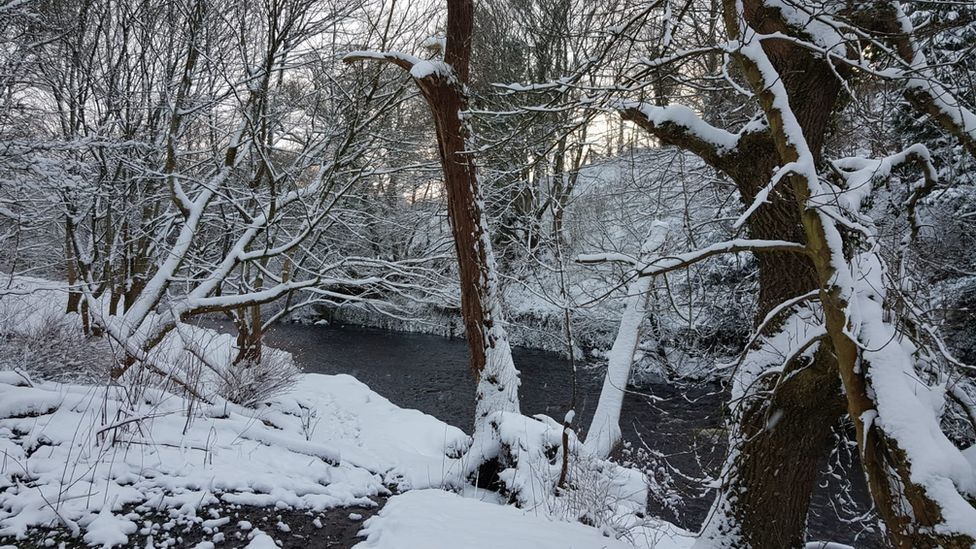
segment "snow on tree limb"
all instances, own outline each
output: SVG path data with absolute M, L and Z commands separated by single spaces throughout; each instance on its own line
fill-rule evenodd
M 915 41 L 913 25 L 902 9 L 900 2 L 891 2 L 900 33 L 895 37 L 898 52 L 909 67 L 907 73 L 909 77 L 906 83 L 905 96 L 917 109 L 930 115 L 945 129 L 955 136 L 972 155 L 976 156 L 976 113 L 962 103 L 936 79 L 923 53 Z
M 803 215 L 805 233 L 822 285 L 821 292 L 828 332 L 835 351 L 848 402 L 848 411 L 857 428 L 861 455 L 875 502 L 898 543 L 909 543 L 917 539 L 929 544 L 967 546 L 976 540 L 976 510 L 965 498 L 976 496 L 976 474 L 940 429 L 934 391 L 916 378 L 909 344 L 884 318 L 884 264 L 875 252 L 868 252 L 849 263 L 836 219 L 814 198 L 825 196 L 810 148 L 790 104 L 790 96 L 755 31 L 748 26 L 741 1 L 725 0 L 726 20 L 730 34 L 742 40 L 736 54 L 765 114 L 782 162 L 797 164 L 790 180 Z
M 649 290 L 652 282 L 652 277 L 639 277 L 628 285 L 626 293 L 625 306 L 614 341 L 608 356 L 608 365 L 596 410 L 590 424 L 585 441 L 585 448 L 602 459 L 607 458 L 620 439 L 621 435 L 619 423 L 621 410 L 626 387 L 629 380 L 640 335 L 640 327 L 645 316 Z M 668 223 L 656 221 L 647 239 L 642 247 L 642 252 L 648 254 L 657 250 L 664 244 L 669 228 Z
M 749 218 L 760 206 L 768 201 L 769 195 L 775 188 L 778 183 L 783 180 L 785 176 L 789 175 L 796 166 L 796 164 L 791 162 L 783 166 L 774 174 L 769 183 L 762 188 L 756 195 L 753 201 L 747 209 L 733 223 L 732 227 L 735 229 L 742 227 Z
M 727 253 L 758 252 L 786 252 L 807 253 L 806 247 L 798 243 L 786 241 L 740 239 L 721 242 L 696 250 L 673 256 L 661 257 L 648 262 L 642 262 L 632 257 L 623 254 L 613 253 L 583 254 L 577 256 L 577 262 L 584 264 L 590 264 L 610 262 L 619 262 L 635 266 L 637 277 L 651 277 L 687 267 L 693 264 L 713 256 Z
M 345 54 L 342 58 L 343 62 L 349 64 L 356 62 L 368 60 L 383 61 L 394 64 L 408 71 L 415 65 L 421 61 L 421 58 L 408 54 L 398 52 L 386 51 L 356 50 Z
M 696 154 L 710 164 L 717 165 L 729 154 L 735 150 L 738 144 L 738 136 L 727 131 L 708 124 L 689 108 L 681 105 L 672 105 L 661 107 L 639 102 L 621 100 L 612 105 L 620 112 L 622 118 L 635 123 L 666 143 L 679 146 Z

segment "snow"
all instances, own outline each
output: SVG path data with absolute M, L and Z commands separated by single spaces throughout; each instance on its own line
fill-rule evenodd
M 348 53 L 343 56 L 345 63 L 362 59 L 383 60 L 395 60 L 404 62 L 411 65 L 415 64 L 422 60 L 415 56 L 398 52 L 375 51 L 367 50 L 356 50 Z
M 229 377 L 240 376 L 239 372 L 231 371 L 236 345 L 235 336 L 180 322 L 147 354 L 133 342 L 144 341 L 167 320 L 161 315 L 148 313 L 139 327 L 130 329 L 131 310 L 121 317 L 109 315 L 107 300 L 93 300 L 92 314 L 111 332 L 122 338 L 131 331 L 132 337 L 126 340 L 125 349 L 137 356 L 142 356 L 155 368 L 178 379 L 195 375 L 192 371 L 199 366 L 203 369 L 200 381 L 197 385 L 198 395 L 210 402 L 222 401 L 217 393 L 221 382 Z M 42 332 L 47 325 L 56 322 L 68 328 L 73 326 L 80 330 L 81 322 L 79 315 L 64 315 L 65 296 L 69 290 L 68 285 L 25 276 L 8 278 L 8 288 L 0 298 L 0 328 L 7 333 L 28 336 Z M 31 413 L 30 406 L 43 407 L 50 402 L 43 400 L 53 397 L 18 392 L 18 397 L 9 394 L 0 405 L 0 411 L 16 406 L 26 407 L 21 413 Z M 296 369 L 293 359 L 288 352 L 265 347 L 264 358 L 282 369 Z M 9 372 L 0 374 L 0 380 L 10 385 L 19 384 L 9 380 L 20 377 L 19 373 Z M 34 403 L 24 403 L 25 398 Z M 100 357 L 110 361 L 112 357 Z M 14 412 L 6 415 L 18 415 Z
M 631 101 L 619 101 L 614 106 L 619 109 L 636 109 L 643 113 L 651 123 L 658 126 L 671 124 L 682 127 L 696 138 L 713 146 L 719 154 L 731 152 L 738 146 L 738 136 L 723 129 L 712 126 L 705 121 L 689 107 L 682 105 L 655 106 L 650 104 Z
M 466 434 L 416 410 L 401 410 L 350 376 L 306 374 L 297 390 L 250 409 L 226 403 L 220 406 L 197 405 L 201 415 L 186 418 L 187 400 L 154 390 L 133 401 L 115 388 L 37 382 L 33 388 L 0 383 L 6 413 L 0 417 L 0 446 L 6 457 L 0 480 L 0 536 L 23 536 L 29 527 L 64 522 L 81 526 L 90 542 L 110 546 L 134 531 L 134 523 L 111 514 L 126 505 L 152 501 L 191 516 L 200 506 L 219 501 L 263 505 L 277 504 L 318 510 L 338 506 L 373 505 L 368 496 L 388 493 L 385 484 L 407 487 L 438 486 L 460 466 L 445 456 L 468 443 Z M 9 407 L 9 396 L 19 393 L 44 403 L 36 417 L 20 417 L 21 406 Z M 302 429 L 302 405 L 326 418 L 310 432 Z M 33 486 L 22 485 L 21 474 L 28 474 Z M 96 437 L 92 432 L 119 424 Z M 143 418 L 124 424 L 120 418 Z M 58 503 L 57 513 L 48 502 Z
M 459 467 L 458 461 L 444 456 L 456 455 L 467 447 L 470 438 L 462 431 L 420 411 L 399 408 L 351 376 L 306 374 L 293 391 L 276 403 L 277 409 L 266 417 L 276 425 L 296 427 L 296 414 L 301 414 L 301 406 L 314 407 L 325 421 L 320 422 L 313 433 L 313 440 L 326 441 L 339 451 L 341 460 L 382 474 L 385 483 L 397 485 L 401 489 L 434 487 L 451 482 Z
M 259 528 L 253 531 L 253 536 L 245 549 L 279 549 L 278 546 L 271 537 L 264 533 Z
M 93 520 L 87 524 L 83 540 L 91 545 L 97 545 L 107 549 L 115 546 L 124 544 L 128 542 L 128 535 L 136 532 L 137 528 L 136 524 L 130 520 L 114 515 L 109 506 L 105 506 Z
M 4 382 L 0 387 L 0 417 L 5 418 L 37 416 L 47 414 L 59 407 L 60 399 L 59 395 L 32 388 L 9 385 Z
M 413 78 L 420 80 L 430 76 L 439 75 L 447 77 L 453 74 L 449 65 L 441 61 L 423 60 L 419 60 L 410 68 L 410 73 Z
M 916 44 L 910 43 L 912 47 L 912 59 L 906 59 L 911 66 L 909 71 L 905 71 L 901 76 L 908 76 L 905 84 L 907 88 L 925 95 L 929 103 L 942 115 L 948 119 L 962 137 L 971 144 L 976 141 L 976 114 L 964 105 L 935 78 L 923 52 L 919 50 Z M 895 4 L 898 20 L 906 36 L 914 36 L 913 25 L 899 4 Z
M 765 5 L 771 9 L 777 9 L 787 24 L 808 36 L 812 42 L 826 50 L 843 53 L 847 40 L 852 38 L 849 36 L 845 36 L 837 29 L 842 26 L 835 21 L 826 22 L 822 11 L 827 6 L 819 3 L 813 11 L 794 2 L 779 0 L 766 0 Z
M 446 49 L 446 37 L 438 35 L 426 38 L 421 44 L 420 43 L 421 47 L 433 50 L 437 52 L 443 53 Z
M 973 445 L 968 448 L 962 452 L 963 456 L 966 458 L 974 472 L 976 475 L 976 445 Z
M 86 543 L 106 548 L 128 543 L 137 526 L 139 508 L 168 508 L 171 516 L 196 517 L 201 507 L 221 502 L 318 510 L 339 506 L 374 505 L 367 497 L 387 493 L 387 485 L 413 490 L 392 499 L 380 516 L 366 522 L 367 547 L 481 547 L 464 541 L 477 531 L 469 526 L 475 519 L 490 535 L 477 534 L 481 542 L 508 547 L 633 547 L 629 542 L 604 537 L 600 530 L 576 523 L 572 513 L 579 500 L 552 496 L 560 460 L 547 458 L 542 450 L 559 445 L 563 426 L 547 417 L 529 418 L 510 412 L 498 412 L 491 420 L 494 440 L 515 452 L 517 462 L 500 476 L 526 508 L 521 509 L 473 500 L 435 489 L 448 485 L 482 497 L 490 495 L 465 486 L 459 455 L 471 441 L 463 432 L 419 411 L 400 409 L 351 376 L 306 374 L 294 390 L 251 409 L 233 405 L 208 406 L 197 403 L 198 414 L 186 418 L 186 399 L 151 389 L 139 398 L 127 399 L 116 388 L 37 382 L 32 388 L 0 382 L 0 395 L 19 391 L 56 405 L 34 417 L 0 417 L 0 448 L 5 456 L 0 485 L 0 536 L 23 537 L 31 527 L 63 524 L 82 535 Z M 644 519 L 647 486 L 642 473 L 599 461 L 595 467 L 574 470 L 573 484 L 598 478 L 597 492 L 614 502 L 613 532 L 652 540 L 664 537 L 674 544 L 656 547 L 686 547 L 691 536 L 666 523 Z M 276 547 L 271 536 L 240 520 L 237 528 L 251 531 L 249 547 Z M 212 544 L 224 538 L 217 529 L 231 522 L 213 511 L 206 520 L 195 520 L 212 534 Z M 308 427 L 310 409 L 325 420 Z M 287 524 L 271 522 L 271 529 L 288 533 Z M 442 530 L 428 528 L 432 521 L 446 521 Z M 571 447 L 577 452 L 582 445 L 571 435 Z M 596 471 L 592 477 L 581 477 L 579 471 Z M 128 424 L 118 418 L 141 418 Z M 3 375 L 1 381 L 14 381 L 13 376 Z
M 508 337 L 497 269 L 481 186 L 476 177 L 473 181 L 474 203 L 473 211 L 477 212 L 479 229 L 475 232 L 479 241 L 474 245 L 476 254 L 483 258 L 483 265 L 479 266 L 480 275 L 478 295 L 483 317 L 478 322 L 482 324 L 485 362 L 478 376 L 474 428 L 470 450 L 466 456 L 465 476 L 470 477 L 485 461 L 497 453 L 497 433 L 490 427 L 492 415 L 505 414 L 521 415 L 518 394 L 520 375 L 514 362 Z M 474 149 L 472 140 L 469 136 L 466 145 L 469 150 Z
M 876 254 L 868 253 L 855 258 L 855 268 L 859 275 L 855 289 L 855 299 L 851 306 L 855 313 L 852 317 L 852 330 L 862 346 L 862 354 L 877 410 L 875 424 L 904 451 L 911 465 L 911 480 L 925 489 L 927 495 L 940 505 L 944 521 L 935 527 L 944 533 L 960 533 L 976 538 L 976 510 L 962 495 L 976 496 L 976 472 L 967 458 L 943 433 L 939 421 L 945 404 L 944 385 L 927 385 L 916 375 L 913 358 L 916 349 L 910 341 L 899 336 L 891 325 L 883 321 L 884 283 L 885 266 Z
M 630 378 L 635 352 L 640 341 L 640 328 L 646 315 L 647 295 L 652 281 L 652 277 L 637 277 L 627 288 L 625 309 L 621 317 L 619 328 L 608 358 L 608 366 L 597 407 L 587 433 L 586 446 L 589 451 L 605 459 L 620 440 L 621 434 L 619 424 L 620 414 L 627 384 Z M 669 224 L 663 221 L 657 221 L 642 248 L 642 253 L 649 254 L 658 252 L 663 245 L 668 234 Z
M 438 490 L 420 490 L 394 496 L 379 513 L 364 523 L 365 541 L 357 545 L 356 549 L 459 549 L 631 549 L 635 546 L 625 540 L 606 537 L 599 530 L 579 524 L 552 521 L 544 516 L 515 508 L 481 501 Z M 677 529 L 661 531 L 653 547 L 660 549 L 681 549 L 689 547 L 691 538 Z
M 846 181 L 846 187 L 840 195 L 839 199 L 841 204 L 848 212 L 857 212 L 861 210 L 862 204 L 871 194 L 874 189 L 874 182 L 883 181 L 889 177 L 894 169 L 914 159 L 918 159 L 922 164 L 923 169 L 929 177 L 937 180 L 938 176 L 931 162 L 931 157 L 927 148 L 920 144 L 915 144 L 896 154 L 878 159 L 870 159 L 862 157 L 852 157 L 844 158 L 833 161 L 833 165 L 843 176 Z
M 525 510 L 489 504 L 495 512 L 523 517 L 547 531 L 583 532 L 596 541 L 608 540 L 596 529 L 578 524 L 580 501 L 592 502 L 592 494 L 555 496 L 553 492 L 560 470 L 561 454 L 547 455 L 550 450 L 561 447 L 562 425 L 547 417 L 528 418 L 515 411 L 498 411 L 486 416 L 481 458 L 506 454 L 507 468 L 500 473 L 508 492 L 505 497 L 472 489 L 467 480 L 474 457 L 472 438 L 459 429 L 415 410 L 401 409 L 351 376 L 303 374 L 292 389 L 248 407 L 225 401 L 203 385 L 210 402 L 169 393 L 164 386 L 102 385 L 31 380 L 21 372 L 0 371 L 0 537 L 23 538 L 31 528 L 61 526 L 93 546 L 113 547 L 129 543 L 133 534 L 153 535 L 153 527 L 140 528 L 141 512 L 166 508 L 171 518 L 161 529 L 167 533 L 184 519 L 198 524 L 211 538 L 199 547 L 208 547 L 225 539 L 219 529 L 232 521 L 216 512 L 214 505 L 225 504 L 320 510 L 342 506 L 374 506 L 371 497 L 397 490 L 459 489 L 504 503 L 513 495 Z M 662 532 L 680 533 L 669 524 L 645 519 L 647 486 L 643 473 L 590 458 L 570 431 L 570 447 L 576 464 L 569 477 L 572 484 L 586 487 L 612 502 L 597 511 L 613 533 L 656 538 Z M 21 314 L 29 327 L 39 315 L 62 314 L 45 308 L 53 291 L 63 292 L 65 287 L 20 278 L 13 287 L 19 291 L 0 301 L 6 312 Z M 215 341 L 219 344 L 202 349 L 211 361 L 225 360 L 234 346 L 228 337 L 200 327 L 180 325 L 173 344 L 162 344 L 157 360 L 178 362 L 188 341 Z M 246 521 L 236 522 L 240 531 L 250 531 L 248 547 L 276 547 L 273 538 Z M 506 362 L 497 367 L 514 369 L 504 339 L 496 340 Z M 289 532 L 287 524 L 270 522 L 267 531 Z M 210 507 L 209 517 L 197 516 L 203 507 Z M 363 516 L 352 512 L 349 520 L 361 520 Z M 615 547 L 630 547 L 624 541 L 615 541 Z

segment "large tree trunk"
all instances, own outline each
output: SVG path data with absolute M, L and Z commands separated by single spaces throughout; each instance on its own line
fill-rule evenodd
M 973 507 L 973 474 L 964 457 L 940 429 L 938 413 L 931 406 L 925 383 L 909 381 L 915 376 L 915 357 L 905 348 L 896 328 L 886 320 L 884 266 L 876 251 L 868 251 L 852 258 L 838 221 L 815 200 L 828 192 L 821 183 L 817 168 L 823 133 L 814 131 L 829 121 L 835 109 L 831 103 L 813 106 L 810 88 L 791 88 L 789 73 L 802 67 L 795 62 L 783 64 L 779 59 L 802 59 L 802 55 L 791 42 L 767 40 L 759 48 L 755 32 L 770 33 L 765 12 L 748 3 L 740 14 L 740 4 L 734 0 L 725 0 L 725 17 L 729 35 L 746 43 L 735 55 L 764 112 L 780 164 L 796 166 L 783 180 L 802 224 L 805 243 L 816 272 L 825 333 L 843 385 L 847 411 L 854 424 L 862 463 L 878 511 L 886 525 L 891 542 L 900 548 L 971 547 L 976 543 L 976 511 Z M 838 84 L 824 60 L 815 60 L 805 67 L 804 78 L 815 78 L 811 84 Z
M 835 357 L 823 347 L 809 360 L 794 360 L 784 366 L 782 375 L 758 379 L 740 372 L 730 426 L 730 452 L 723 470 L 722 481 L 713 511 L 699 541 L 698 547 L 744 547 L 778 549 L 803 546 L 809 505 L 819 468 L 829 447 L 832 429 L 845 412 Z M 785 41 L 763 42 L 786 87 L 797 96 L 798 119 L 816 158 L 820 158 L 825 133 L 837 100 L 840 84 L 828 66 L 806 51 Z M 665 142 L 691 150 L 735 181 L 744 204 L 749 205 L 782 163 L 768 128 L 741 135 L 736 152 L 721 155 L 674 126 L 656 123 L 632 109 L 622 114 Z M 821 287 L 813 262 L 807 256 L 789 252 L 770 251 L 758 254 L 759 288 L 757 323 L 780 304 Z M 805 234 L 792 189 L 784 185 L 769 195 L 769 201 L 757 209 L 747 221 L 751 239 L 805 242 Z M 761 2 L 746 0 L 744 9 L 750 22 L 760 33 L 786 32 L 780 20 L 760 6 Z M 770 334 L 780 328 L 781 320 L 769 324 L 764 331 Z M 782 364 L 754 364 L 756 372 Z
M 756 380 L 750 371 L 737 372 L 735 395 L 739 400 L 732 403 L 733 415 L 730 424 L 730 452 L 722 474 L 722 482 L 710 521 L 703 530 L 699 546 L 714 547 L 790 548 L 803 547 L 809 506 L 817 476 L 832 439 L 832 430 L 845 411 L 835 359 L 826 347 L 820 347 L 811 359 L 796 359 L 787 364 L 778 384 L 776 375 Z M 806 255 L 782 252 L 758 253 L 760 291 L 757 323 L 778 305 L 818 288 L 815 269 Z M 762 207 L 751 217 L 749 226 L 751 238 L 803 241 L 796 207 L 788 201 L 775 201 Z M 737 179 L 745 201 L 751 202 L 761 178 L 773 172 L 764 170 L 749 180 Z M 763 331 L 770 335 L 781 328 L 782 321 L 770 323 Z M 756 372 L 781 365 L 767 363 L 753 365 Z M 753 360 L 748 349 L 744 362 Z
M 468 146 L 469 129 L 463 118 L 468 105 L 465 89 L 469 76 L 473 22 L 473 0 L 448 0 L 447 34 L 444 61 L 422 60 L 400 54 L 383 52 L 355 54 L 345 57 L 346 62 L 374 59 L 390 62 L 408 70 L 427 101 L 434 120 L 446 191 L 448 214 L 453 234 L 458 263 L 462 313 L 470 352 L 472 373 L 478 382 L 475 427 L 476 434 L 483 431 L 485 418 L 493 412 L 519 412 L 518 395 L 519 378 L 513 362 L 503 319 L 496 269 L 474 158 Z
M 458 261 L 462 311 L 471 358 L 471 368 L 478 382 L 476 430 L 490 413 L 501 411 L 519 412 L 517 393 L 519 381 L 504 328 L 495 262 L 487 225 L 474 158 L 467 148 L 468 129 L 462 117 L 468 106 L 465 87 L 469 77 L 473 23 L 473 0 L 449 0 L 445 58 L 447 72 L 442 74 L 432 62 L 434 73 L 420 78 L 412 71 L 431 109 L 437 132 L 440 157 L 446 186 L 448 209 Z

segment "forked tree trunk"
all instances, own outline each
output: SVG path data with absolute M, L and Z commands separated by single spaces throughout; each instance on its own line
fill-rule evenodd
M 233 361 L 234 366 L 248 366 L 260 363 L 262 357 L 263 327 L 261 319 L 261 305 L 247 305 L 236 309 L 233 313 L 234 323 L 238 333 L 236 338 L 237 346 L 237 353 Z
M 818 474 L 831 443 L 833 429 L 845 412 L 835 360 L 829 349 L 821 346 L 810 360 L 794 360 L 785 365 L 782 382 L 775 384 L 776 377 L 768 377 L 755 382 L 743 371 L 745 379 L 732 382 L 749 385 L 734 391 L 745 395 L 741 401 L 733 402 L 729 436 L 730 452 L 723 469 L 719 493 L 709 522 L 704 529 L 697 547 L 715 547 L 768 549 L 803 547 L 810 502 Z M 818 288 L 813 264 L 803 255 L 781 252 L 758 253 L 760 293 L 757 322 L 761 321 L 774 307 Z M 759 239 L 779 239 L 796 241 L 800 227 L 795 207 L 787 201 L 775 201 L 756 210 L 749 225 L 751 237 Z M 738 182 L 745 201 L 750 202 L 761 174 L 755 180 Z M 770 335 L 780 328 L 782 321 L 772 323 L 763 331 Z M 781 364 L 758 364 L 756 369 L 775 368 Z M 744 361 L 755 360 L 748 349 Z
M 724 0 L 727 34 L 746 43 L 735 55 L 764 112 L 780 164 L 797 166 L 783 179 L 803 228 L 803 235 L 815 270 L 826 333 L 843 387 L 848 415 L 854 423 L 862 463 L 876 507 L 886 525 L 890 542 L 901 548 L 962 548 L 976 545 L 973 527 L 976 516 L 972 500 L 972 474 L 965 459 L 941 431 L 936 414 L 914 394 L 920 387 L 901 384 L 913 374 L 913 357 L 901 346 L 896 329 L 885 322 L 883 267 L 877 256 L 866 270 L 852 262 L 836 220 L 814 205 L 813 199 L 823 193 L 816 166 L 821 145 L 818 133 L 809 134 L 809 89 L 789 89 L 786 72 L 796 66 L 776 66 L 783 54 L 797 59 L 796 46 L 788 42 L 770 40 L 760 43 L 754 32 L 769 34 L 765 11 L 747 3 L 742 14 L 737 0 Z M 816 60 L 806 73 L 817 75 L 822 84 L 836 83 L 825 60 Z M 819 113 L 824 125 L 835 111 L 830 103 Z M 859 289 L 862 277 L 871 282 Z

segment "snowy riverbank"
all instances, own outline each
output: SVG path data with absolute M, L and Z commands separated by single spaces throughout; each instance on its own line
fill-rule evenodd
M 291 374 L 290 383 L 259 391 L 247 406 L 230 401 L 241 392 L 227 389 L 230 382 L 259 385 L 267 380 L 243 376 L 232 363 L 234 338 L 205 327 L 180 324 L 153 354 L 156 375 L 135 369 L 109 384 L 107 372 L 118 356 L 110 337 L 84 337 L 78 314 L 64 315 L 65 285 L 18 276 L 0 300 L 0 337 L 5 342 L 0 357 L 0 546 L 191 547 L 293 547 L 307 539 L 336 540 L 336 529 L 345 529 L 337 544 L 351 546 L 361 525 L 364 547 L 468 547 L 465 536 L 504 541 L 507 547 L 542 547 L 540 539 L 560 548 L 569 535 L 576 547 L 684 547 L 691 537 L 667 523 L 644 517 L 647 487 L 642 473 L 605 462 L 580 461 L 573 473 L 579 485 L 557 497 L 550 492 L 499 494 L 476 489 L 465 475 L 465 453 L 472 441 L 464 431 L 417 410 L 400 408 L 350 375 Z M 505 417 L 503 441 L 518 458 L 519 467 L 504 471 L 507 487 L 543 487 L 559 469 L 535 444 L 561 437 L 561 426 L 549 418 Z M 296 369 L 291 354 L 266 347 L 275 368 Z M 500 519 L 513 526 L 498 529 Z M 506 504 L 518 499 L 521 509 Z
M 483 531 L 485 540 L 507 539 L 512 547 L 541 547 L 539 539 L 556 543 L 570 535 L 577 547 L 630 547 L 636 542 L 655 540 L 655 544 L 638 543 L 640 547 L 683 547 L 688 541 L 681 531 L 655 520 L 631 526 L 618 541 L 604 536 L 609 531 L 559 521 L 542 508 L 522 510 L 502 505 L 495 495 L 476 491 L 461 480 L 459 452 L 467 443 L 467 434 L 419 411 L 400 409 L 350 376 L 303 375 L 294 390 L 249 409 L 224 402 L 209 406 L 154 389 L 135 394 L 125 388 L 33 382 L 9 370 L 0 374 L 0 444 L 3 458 L 0 468 L 0 539 L 15 544 L 37 530 L 50 531 L 51 544 L 74 536 L 93 546 L 114 547 L 145 539 L 160 546 L 175 545 L 174 524 L 199 523 L 211 532 L 202 542 L 259 545 L 291 536 L 286 527 L 258 533 L 209 510 L 220 505 L 248 505 L 319 512 L 339 506 L 376 506 L 372 498 L 398 492 L 376 518 L 366 521 L 366 547 L 461 547 L 450 544 Z M 418 490 L 449 488 L 476 499 Z M 514 524 L 510 530 L 497 528 L 502 517 Z M 166 511 L 158 528 L 151 526 L 161 510 Z

